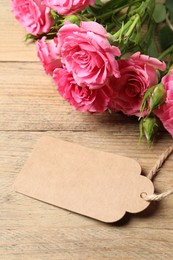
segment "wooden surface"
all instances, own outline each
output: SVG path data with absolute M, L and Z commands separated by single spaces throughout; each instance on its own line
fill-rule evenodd
M 109 225 L 63 210 L 29 198 L 14 192 L 12 188 L 15 179 L 31 152 L 36 141 L 45 133 L 66 140 L 113 153 L 128 156 L 138 160 L 146 174 L 154 164 L 158 156 L 173 142 L 171 137 L 165 132 L 161 133 L 157 142 L 152 148 L 148 148 L 145 141 L 138 145 L 138 124 L 136 120 L 122 116 L 118 114 L 110 115 L 106 113 L 99 115 L 90 115 L 74 111 L 57 93 L 54 85 L 50 77 L 46 76 L 37 58 L 34 45 L 27 45 L 24 41 L 25 30 L 15 21 L 11 13 L 9 0 L 0 0 L 0 29 L 1 33 L 0 42 L 0 259 L 4 260 L 67 259 L 114 259 L 143 260 L 148 259 L 153 260 L 158 259 L 169 260 L 173 259 L 173 195 L 159 203 L 152 203 L 148 209 L 141 213 L 133 215 L 127 214 L 122 220 L 115 224 Z M 173 155 L 165 164 L 158 176 L 154 181 L 157 192 L 173 189 Z

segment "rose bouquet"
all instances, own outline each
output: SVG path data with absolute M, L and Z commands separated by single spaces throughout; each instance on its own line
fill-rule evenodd
M 16 18 L 27 30 L 26 40 L 31 40 L 36 42 L 37 54 L 43 66 L 46 73 L 51 75 L 55 83 L 60 94 L 73 108 L 83 112 L 100 113 L 107 110 L 110 112 L 121 112 L 129 116 L 137 116 L 140 122 L 140 136 L 145 135 L 149 144 L 152 142 L 153 138 L 159 127 L 161 122 L 166 129 L 173 137 L 173 67 L 171 67 L 173 63 L 173 4 L 172 0 L 167 0 L 163 3 L 158 3 L 154 0 L 73 0 L 12 0 L 12 9 Z

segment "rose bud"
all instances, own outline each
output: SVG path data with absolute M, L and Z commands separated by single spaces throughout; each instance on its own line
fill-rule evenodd
M 141 139 L 144 132 L 146 138 L 149 145 L 153 142 L 153 139 L 157 132 L 158 132 L 159 124 L 158 119 L 155 117 L 146 117 L 142 119 L 140 123 L 140 137 Z
M 150 109 L 150 113 L 155 109 L 159 107 L 165 102 L 166 98 L 166 91 L 162 83 L 159 84 L 155 86 L 157 87 L 155 87 L 150 99 L 149 105 Z

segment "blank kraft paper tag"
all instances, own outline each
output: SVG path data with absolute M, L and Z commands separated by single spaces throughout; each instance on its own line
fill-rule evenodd
M 147 178 L 141 175 L 141 166 L 133 159 L 84 147 L 76 144 L 60 140 L 52 137 L 44 136 L 39 141 L 15 182 L 14 186 L 16 191 L 31 197 L 83 215 L 109 223 L 114 222 L 122 218 L 125 212 L 137 213 L 145 209 L 150 204 L 141 197 L 141 193 L 153 194 L 154 190 L 152 182 Z

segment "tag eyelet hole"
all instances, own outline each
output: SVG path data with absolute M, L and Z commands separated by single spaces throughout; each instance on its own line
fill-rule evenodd
M 145 197 L 147 196 L 147 193 L 146 192 L 142 192 L 140 195 L 140 196 L 143 200 L 144 198 Z

